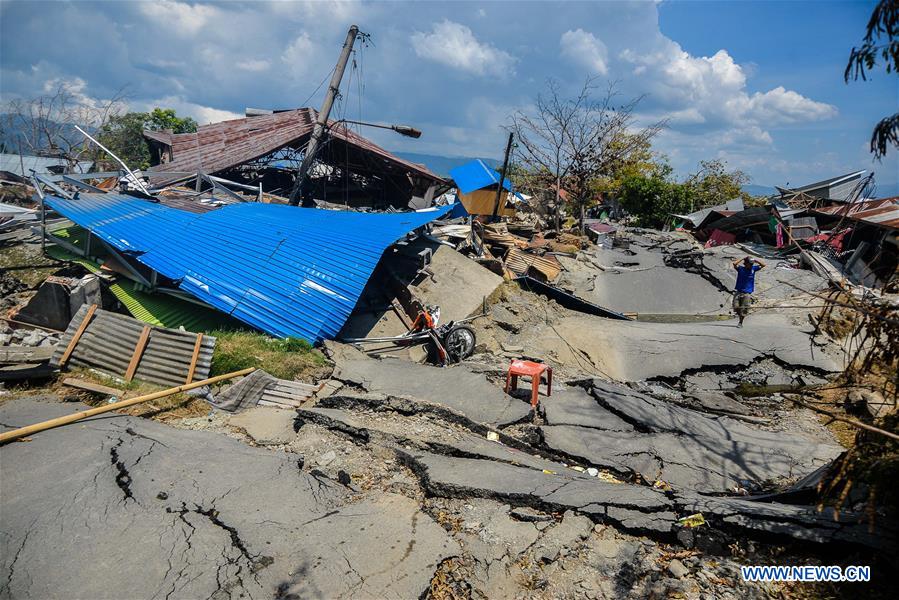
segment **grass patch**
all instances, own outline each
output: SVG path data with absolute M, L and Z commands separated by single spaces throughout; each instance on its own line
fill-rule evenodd
M 323 375 L 327 373 L 329 363 L 322 353 L 303 340 L 296 338 L 275 339 L 262 334 L 242 331 L 216 331 L 211 333 L 217 340 L 211 368 L 211 376 L 220 375 L 250 367 L 260 368 L 277 378 L 291 380 L 308 379 Z

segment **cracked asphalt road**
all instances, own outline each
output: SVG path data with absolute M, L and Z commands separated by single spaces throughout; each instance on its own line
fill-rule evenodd
M 659 479 L 679 490 L 691 490 L 710 493 L 725 493 L 737 487 L 760 487 L 768 480 L 803 476 L 830 462 L 843 450 L 834 443 L 826 444 L 792 433 L 788 435 L 751 426 L 725 416 L 712 415 L 661 401 L 623 386 L 595 380 L 589 390 L 570 388 L 545 399 L 547 425 L 541 428 L 547 446 L 566 455 L 576 457 L 598 467 L 604 467 L 627 473 L 639 473 L 649 484 Z
M 335 481 L 298 467 L 297 455 L 255 448 L 217 433 L 177 429 L 144 419 L 115 415 L 44 432 L 30 440 L 0 447 L 1 571 L 0 598 L 256 598 L 417 597 L 423 593 L 439 563 L 459 550 L 445 532 L 411 499 L 388 493 L 362 498 Z M 0 406 L 0 421 L 7 426 L 21 426 L 86 408 L 82 405 L 19 399 Z

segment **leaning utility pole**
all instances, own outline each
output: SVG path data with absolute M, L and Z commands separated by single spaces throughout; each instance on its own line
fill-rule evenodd
M 514 133 L 510 131 L 505 153 L 504 160 L 500 176 L 499 186 L 497 190 L 494 210 L 493 213 L 494 218 L 498 216 L 503 188 L 506 177 Z
M 340 56 L 334 71 L 328 90 L 321 108 L 311 137 L 306 147 L 304 157 L 299 169 L 295 183 L 289 198 L 289 205 L 297 206 L 302 198 L 308 173 L 317 153 L 319 145 L 324 133 L 332 106 L 339 92 L 339 87 L 351 52 L 355 41 L 359 33 L 357 25 L 352 25 L 349 30 Z

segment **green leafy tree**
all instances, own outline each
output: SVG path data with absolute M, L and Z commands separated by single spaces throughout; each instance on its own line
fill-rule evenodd
M 151 112 L 131 112 L 111 117 L 99 130 L 97 139 L 132 168 L 145 169 L 150 166 L 151 158 L 149 145 L 143 135 L 143 130 L 163 131 L 167 130 L 176 133 L 188 133 L 197 131 L 197 122 L 189 117 L 178 117 L 173 109 L 154 108 Z
M 860 79 L 867 80 L 867 72 L 873 70 L 881 60 L 887 73 L 899 74 L 899 19 L 899 0 L 881 0 L 874 9 L 866 28 L 866 34 L 860 47 L 853 47 L 844 74 L 844 82 Z M 886 154 L 888 146 L 899 147 L 899 112 L 881 119 L 874 128 L 870 143 L 870 150 L 877 158 L 881 158 Z
M 688 212 L 691 201 L 691 191 L 688 185 L 675 182 L 670 180 L 671 168 L 665 163 L 648 175 L 636 174 L 627 176 L 621 181 L 618 196 L 622 207 L 637 220 L 637 224 L 643 227 L 662 228 L 671 218 L 671 214 Z
M 698 170 L 688 178 L 686 183 L 691 200 L 689 212 L 726 203 L 730 200 L 737 198 L 741 198 L 748 202 L 750 196 L 741 189 L 750 180 L 748 175 L 742 171 L 738 170 L 728 171 L 726 162 L 718 159 L 700 161 Z
M 613 198 L 618 196 L 622 184 L 625 179 L 635 176 L 647 176 L 659 170 L 664 162 L 664 158 L 652 150 L 651 140 L 643 136 L 635 135 L 625 132 L 619 132 L 610 143 L 613 159 L 609 161 L 605 175 L 595 178 L 592 184 L 595 194 Z M 628 150 L 623 152 L 618 149 Z

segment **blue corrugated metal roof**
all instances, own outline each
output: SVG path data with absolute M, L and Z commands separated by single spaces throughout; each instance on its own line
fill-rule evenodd
M 82 194 L 73 200 L 47 195 L 45 203 L 121 251 L 163 275 L 178 282 L 180 289 L 252 326 L 277 336 L 296 336 L 312 341 L 333 338 L 345 323 L 385 249 L 413 229 L 423 226 L 451 210 L 452 206 L 425 212 L 372 214 L 299 208 L 283 205 L 248 203 L 232 205 L 205 214 L 195 214 L 120 194 Z
M 450 170 L 450 174 L 459 189 L 463 194 L 467 194 L 473 191 L 499 184 L 500 178 L 500 174 L 486 165 L 482 160 L 477 159 Z M 511 182 L 506 177 L 503 187 L 509 191 L 512 191 Z

